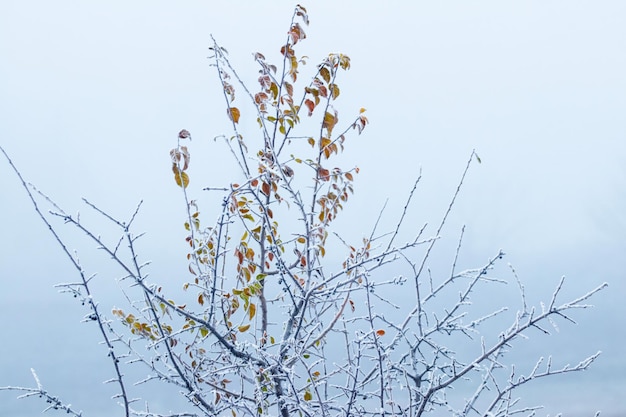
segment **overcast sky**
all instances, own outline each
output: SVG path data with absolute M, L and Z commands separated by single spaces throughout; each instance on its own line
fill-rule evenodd
M 564 324 L 554 346 L 573 361 L 600 350 L 605 352 L 593 370 L 573 378 L 572 387 L 585 387 L 574 395 L 563 391 L 550 409 L 625 411 L 626 365 L 623 355 L 625 305 L 626 211 L 626 3 L 622 1 L 414 1 L 321 1 L 307 3 L 311 24 L 299 52 L 309 56 L 311 67 L 329 52 L 344 52 L 352 58 L 352 68 L 339 81 L 343 93 L 336 105 L 345 121 L 365 106 L 371 123 L 362 136 L 350 138 L 345 159 L 361 168 L 348 215 L 359 222 L 345 225 L 346 233 L 363 234 L 363 224 L 371 226 L 387 197 L 390 226 L 421 168 L 423 176 L 413 226 L 440 219 L 473 148 L 483 162 L 472 167 L 448 231 L 453 240 L 462 224 L 467 224 L 465 258 L 477 265 L 503 247 L 523 280 L 545 300 L 561 275 L 566 275 L 573 295 L 609 281 L 609 289 L 595 298 L 596 309 L 580 315 L 578 328 Z M 79 198 L 85 197 L 120 216 L 128 216 L 141 198 L 146 202 L 138 225 L 149 233 L 144 255 L 165 271 L 174 271 L 180 255 L 169 250 L 181 236 L 181 198 L 171 179 L 168 154 L 181 128 L 192 131 L 196 186 L 223 186 L 233 165 L 212 138 L 229 132 L 220 90 L 208 58 L 211 33 L 226 50 L 241 74 L 254 80 L 257 73 L 251 53 L 261 51 L 271 60 L 277 59 L 295 3 L 286 2 L 47 1 L 1 1 L 0 6 L 0 142 L 26 178 L 72 213 L 84 209 Z M 96 364 L 97 334 L 85 338 L 78 322 L 83 311 L 68 297 L 56 294 L 53 284 L 74 279 L 71 268 L 36 215 L 8 164 L 0 160 L 0 281 L 0 315 L 4 326 L 0 355 L 0 385 L 29 384 L 29 367 L 37 366 L 43 378 L 71 397 L 77 366 L 59 352 L 86 349 L 84 363 Z M 0 392 L 0 411 L 16 410 L 12 397 Z

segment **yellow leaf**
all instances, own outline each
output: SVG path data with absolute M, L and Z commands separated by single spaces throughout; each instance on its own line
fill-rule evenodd
M 309 401 L 312 400 L 312 394 L 307 390 L 304 395 L 304 399 L 305 401 Z
M 256 311 L 256 306 L 254 303 L 250 303 L 248 312 L 250 320 L 251 320 L 254 318 Z
M 348 56 L 341 54 L 340 55 L 340 59 L 339 64 L 342 69 L 346 70 L 350 68 L 350 59 Z
M 330 136 L 332 131 L 338 120 L 337 115 L 330 112 L 326 112 L 324 116 L 323 123 L 323 128 L 327 129 L 328 135 Z
M 306 241 L 306 239 L 302 236 L 300 236 L 297 240 L 298 243 L 304 244 Z
M 279 88 L 278 90 L 278 85 L 275 83 L 271 83 L 270 88 L 270 90 L 272 94 L 274 99 L 276 99 L 278 96 Z M 268 119 L 271 123 L 273 121 L 272 119 L 271 121 L 269 116 Z
M 243 332 L 247 331 L 250 327 L 249 323 L 248 325 L 243 325 L 238 327 L 239 332 Z
M 173 164 L 173 168 L 172 169 L 174 173 L 175 179 L 176 184 L 182 188 L 186 188 L 187 187 L 189 183 L 189 179 L 188 175 L 184 172 L 180 170 L 176 164 Z

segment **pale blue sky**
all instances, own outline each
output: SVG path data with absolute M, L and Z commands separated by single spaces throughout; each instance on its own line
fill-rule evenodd
M 607 280 L 611 288 L 596 298 L 597 309 L 580 316 L 580 327 L 563 325 L 554 349 L 574 350 L 573 358 L 605 350 L 595 369 L 573 379 L 584 391 L 565 397 L 563 407 L 626 411 L 626 404 L 616 393 L 626 386 L 626 364 L 622 357 L 625 281 L 623 263 L 626 246 L 626 3 L 619 1 L 489 1 L 409 2 L 325 1 L 306 3 L 312 23 L 299 50 L 310 57 L 311 66 L 329 52 L 344 52 L 352 58 L 352 68 L 340 81 L 342 96 L 337 105 L 345 120 L 365 106 L 371 123 L 363 136 L 351 138 L 345 158 L 362 169 L 348 213 L 359 225 L 345 224 L 346 234 L 357 236 L 372 222 L 388 196 L 388 223 L 394 219 L 421 166 L 424 176 L 413 225 L 437 221 L 473 148 L 484 162 L 473 166 L 448 231 L 455 237 L 461 224 L 467 224 L 465 257 L 479 264 L 502 247 L 528 286 L 544 299 L 563 273 L 574 290 L 583 291 Z M 212 138 L 227 131 L 228 126 L 213 68 L 208 59 L 211 33 L 228 51 L 240 73 L 253 80 L 257 73 L 250 54 L 259 50 L 272 60 L 284 39 L 294 3 L 285 1 L 228 3 L 144 1 L 25 1 L 2 1 L 0 9 L 0 142 L 26 177 L 71 212 L 81 209 L 80 197 L 87 197 L 121 216 L 131 212 L 139 199 L 146 200 L 139 226 L 151 234 L 143 255 L 171 274 L 179 255 L 170 251 L 180 234 L 180 194 L 172 185 L 168 153 L 182 127 L 193 133 L 195 177 L 214 180 L 196 186 L 223 185 L 231 167 Z M 5 290 L 0 295 L 0 313 L 9 329 L 0 348 L 0 387 L 15 381 L 6 372 L 15 372 L 16 383 L 29 383 L 28 369 L 34 365 L 52 386 L 57 377 L 68 397 L 81 378 L 64 379 L 58 367 L 69 366 L 39 344 L 55 352 L 73 349 L 63 343 L 85 328 L 76 324 L 82 312 L 69 298 L 55 294 L 52 284 L 71 279 L 72 270 L 34 213 L 7 164 L 0 162 L 0 233 L 0 276 Z M 96 335 L 79 345 L 97 352 Z M 0 413 L 10 397 L 0 392 Z M 98 363 L 86 351 L 85 363 Z

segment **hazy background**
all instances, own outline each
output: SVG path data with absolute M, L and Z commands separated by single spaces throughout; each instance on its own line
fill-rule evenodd
M 548 299 L 561 274 L 567 276 L 567 294 L 579 294 L 607 281 L 611 286 L 592 300 L 597 308 L 574 315 L 580 326 L 561 324 L 561 334 L 525 345 L 528 363 L 553 352 L 559 364 L 572 363 L 601 349 L 604 353 L 588 372 L 542 381 L 523 395 L 547 406 L 539 415 L 591 416 L 598 409 L 606 416 L 626 414 L 625 302 L 624 264 L 626 249 L 626 2 L 616 1 L 477 1 L 419 2 L 316 1 L 306 4 L 312 23 L 298 52 L 309 56 L 311 68 L 329 52 L 344 52 L 352 58 L 352 69 L 338 81 L 343 93 L 336 105 L 344 122 L 365 106 L 371 123 L 362 136 L 350 139 L 346 159 L 362 168 L 342 226 L 349 236 L 367 234 L 386 198 L 390 198 L 384 224 L 391 227 L 421 166 L 423 177 L 411 226 L 439 220 L 473 148 L 484 162 L 473 165 L 446 233 L 453 247 L 461 225 L 467 224 L 463 261 L 476 267 L 502 247 L 526 284 L 533 304 Z M 258 75 L 251 53 L 258 51 L 277 62 L 295 3 L 284 1 L 261 2 L 69 1 L 23 1 L 0 2 L 0 142 L 26 177 L 68 211 L 89 217 L 79 198 L 86 197 L 117 216 L 128 218 L 141 198 L 145 203 L 136 227 L 148 232 L 140 256 L 153 261 L 151 275 L 155 281 L 174 282 L 185 271 L 180 190 L 173 184 L 168 153 L 182 127 L 193 132 L 192 186 L 223 186 L 233 165 L 212 137 L 229 132 L 219 85 L 208 59 L 211 33 L 230 53 L 231 61 L 251 81 Z M 0 161 L 0 324 L 0 385 L 33 385 L 29 369 L 34 366 L 46 387 L 92 417 L 111 415 L 113 388 L 101 383 L 112 376 L 95 327 L 79 323 L 86 310 L 67 295 L 58 295 L 54 283 L 76 280 L 76 274 L 37 216 L 7 163 Z M 76 248 L 89 271 L 100 273 L 106 311 L 115 303 L 110 290 L 119 274 L 77 239 Z M 44 408 L 36 399 L 16 401 L 14 392 L 0 392 L 0 415 L 28 416 Z M 208 217 L 217 210 L 217 205 L 204 209 Z

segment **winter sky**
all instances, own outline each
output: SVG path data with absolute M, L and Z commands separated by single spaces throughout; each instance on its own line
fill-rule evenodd
M 462 225 L 466 225 L 464 258 L 476 267 L 502 247 L 536 302 L 548 299 L 559 278 L 565 274 L 568 295 L 582 294 L 606 281 L 610 287 L 593 298 L 594 309 L 577 314 L 578 326 L 562 323 L 556 336 L 536 343 L 528 360 L 551 353 L 572 364 L 601 349 L 603 354 L 593 368 L 583 374 L 542 382 L 539 389 L 528 393 L 546 404 L 545 414 L 603 411 L 608 415 L 626 412 L 626 361 L 623 354 L 625 305 L 626 211 L 626 3 L 622 1 L 340 1 L 318 0 L 306 4 L 311 22 L 298 52 L 308 56 L 311 68 L 329 52 L 343 52 L 352 58 L 352 67 L 339 81 L 343 93 L 336 105 L 346 121 L 365 106 L 370 123 L 362 136 L 350 138 L 344 158 L 361 169 L 345 227 L 347 235 L 367 234 L 386 200 L 385 222 L 391 228 L 416 177 L 422 172 L 413 227 L 440 220 L 473 148 L 483 163 L 473 163 L 446 232 L 453 245 Z M 183 243 L 181 197 L 172 179 L 168 158 L 180 128 L 190 130 L 194 139 L 193 162 L 198 186 L 224 186 L 233 167 L 224 148 L 212 139 L 228 130 L 220 88 L 208 58 L 212 35 L 226 49 L 241 75 L 255 81 L 257 70 L 251 55 L 258 51 L 277 61 L 295 3 L 286 1 L 186 2 L 146 1 L 6 1 L 0 2 L 0 143 L 26 178 L 71 213 L 87 211 L 80 200 L 83 196 L 122 217 L 131 214 L 139 200 L 145 200 L 138 225 L 148 233 L 144 256 L 154 261 L 154 276 L 174 274 L 181 256 L 170 249 Z M 58 295 L 54 283 L 74 280 L 73 270 L 37 216 L 6 161 L 0 157 L 0 317 L 3 323 L 0 347 L 0 385 L 31 385 L 30 368 L 35 367 L 48 388 L 71 400 L 73 391 L 102 389 L 101 381 L 110 377 L 95 331 L 78 322 L 85 311 L 67 295 Z M 0 392 L 0 415 L 42 409 L 36 399 L 15 401 L 13 393 Z M 90 402 L 82 398 L 73 402 L 88 411 Z M 101 272 L 99 262 L 94 255 L 90 269 Z

